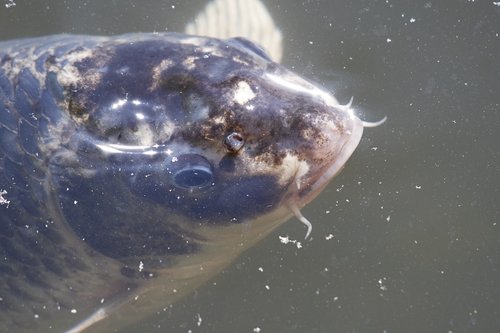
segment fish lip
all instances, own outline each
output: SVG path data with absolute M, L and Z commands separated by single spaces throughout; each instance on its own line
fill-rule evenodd
M 341 172 L 346 163 L 353 153 L 360 142 L 363 132 L 363 124 L 361 120 L 353 114 L 352 117 L 353 125 L 352 123 L 351 133 L 340 149 L 340 152 L 333 161 L 333 163 L 329 164 L 314 180 L 311 185 L 304 189 L 304 194 L 301 195 L 300 204 L 302 207 L 311 201 L 328 185 L 337 174 Z

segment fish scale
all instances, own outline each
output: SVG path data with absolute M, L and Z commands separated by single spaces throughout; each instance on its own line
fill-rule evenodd
M 49 322 L 45 328 L 52 326 L 60 331 L 72 325 L 74 318 L 59 325 L 55 319 L 58 313 L 70 312 L 73 307 L 71 303 L 77 301 L 78 284 L 83 284 L 73 277 L 82 273 L 82 279 L 89 273 L 91 267 L 80 259 L 81 255 L 73 247 L 66 244 L 69 240 L 63 228 L 58 228 L 57 216 L 51 213 L 45 202 L 50 199 L 46 189 L 47 166 L 46 157 L 39 150 L 40 145 L 50 140 L 51 133 L 46 130 L 47 125 L 62 117 L 45 117 L 46 104 L 55 105 L 55 99 L 48 89 L 42 91 L 43 83 L 39 82 L 31 72 L 31 68 L 22 68 L 14 79 L 3 70 L 0 72 L 1 92 L 0 134 L 1 138 L 0 177 L 0 188 L 6 192 L 5 196 L 11 199 L 13 204 L 1 207 L 0 222 L 0 252 L 3 259 L 0 264 L 2 286 L 0 294 L 0 332 L 40 330 L 37 319 L 41 318 Z M 32 44 L 33 40 L 22 42 L 13 42 L 22 48 Z M 54 47 L 49 39 L 40 39 L 45 47 Z M 40 45 L 35 53 L 41 53 L 43 58 L 44 47 Z M 11 61 L 5 54 L 1 63 Z M 1 49 L 5 50 L 8 43 L 1 43 Z M 52 115 L 58 109 L 50 107 Z M 64 279 L 70 279 L 71 283 L 64 283 Z M 91 280 L 94 275 L 86 277 Z M 65 294 L 64 298 L 59 296 Z

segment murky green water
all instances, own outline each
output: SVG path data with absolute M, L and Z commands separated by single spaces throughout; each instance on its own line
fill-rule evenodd
M 343 172 L 320 197 L 303 211 L 314 224 L 312 237 L 299 250 L 294 244 L 280 244 L 279 235 L 301 240 L 305 231 L 300 222 L 291 221 L 242 257 L 210 284 L 133 331 L 175 332 L 496 332 L 500 327 L 500 61 L 500 5 L 490 1 L 328 1 L 268 1 L 268 6 L 285 34 L 285 64 L 334 90 L 341 101 L 347 102 L 351 96 L 364 119 L 375 120 L 387 115 L 389 120 L 384 126 L 367 130 L 361 144 Z M 0 40 L 62 32 L 107 34 L 136 31 L 177 31 L 204 6 L 204 1 L 65 1 L 15 1 L 15 7 L 2 6 L 12 2 L 2 0 L 0 11 Z

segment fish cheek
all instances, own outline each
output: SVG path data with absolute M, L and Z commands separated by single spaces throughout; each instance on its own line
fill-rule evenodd
M 275 177 L 268 175 L 257 175 L 253 176 L 242 177 L 233 180 L 221 189 L 215 204 L 227 217 L 230 217 L 232 222 L 242 222 L 247 218 L 251 218 L 273 210 L 280 202 L 287 189 L 280 185 Z
M 125 264 L 130 264 L 129 260 L 140 257 L 149 258 L 190 253 L 198 248 L 194 242 L 186 243 L 185 238 L 189 234 L 175 223 L 175 216 L 167 215 L 152 202 L 130 192 L 129 176 L 117 170 L 104 171 L 100 170 L 91 176 L 83 177 L 66 172 L 63 168 L 60 172 L 61 176 L 54 179 L 58 189 L 57 201 L 62 213 L 68 224 L 78 237 L 83 240 L 95 250 L 104 255 L 119 260 Z M 56 172 L 56 167 L 51 169 Z

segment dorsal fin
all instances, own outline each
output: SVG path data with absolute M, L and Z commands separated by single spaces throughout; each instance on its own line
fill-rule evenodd
M 269 12 L 262 2 L 258 0 L 215 0 L 207 4 L 203 11 L 199 13 L 195 19 L 186 26 L 185 31 L 188 34 L 212 37 L 225 39 L 235 37 L 244 37 L 262 46 L 270 55 L 274 61 L 280 62 L 282 57 L 282 35 L 280 31 L 276 26 Z

